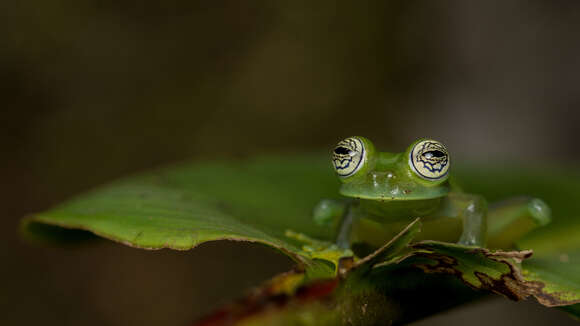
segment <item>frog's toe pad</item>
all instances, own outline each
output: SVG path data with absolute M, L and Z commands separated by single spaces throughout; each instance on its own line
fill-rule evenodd
M 533 199 L 528 202 L 528 210 L 532 218 L 538 225 L 543 226 L 547 224 L 551 221 L 551 210 L 547 204 L 543 200 L 536 198 Z
M 457 243 L 459 245 L 477 247 L 484 247 L 484 246 L 481 240 L 478 240 L 474 238 L 465 239 L 461 238 Z

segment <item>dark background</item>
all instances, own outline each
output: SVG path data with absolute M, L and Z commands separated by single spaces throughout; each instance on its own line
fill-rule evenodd
M 21 242 L 16 231 L 20 217 L 47 208 L 79 192 L 124 175 L 184 159 L 233 158 L 266 152 L 294 152 L 327 149 L 344 136 L 359 134 L 372 138 L 381 150 L 400 151 L 415 138 L 429 136 L 446 142 L 456 160 L 578 163 L 580 156 L 577 138 L 580 97 L 580 3 L 553 1 L 389 1 L 337 3 L 326 1 L 166 1 L 162 2 L 74 0 L 54 1 L 0 1 L 0 149 L 2 258 L 0 324 L 111 325 L 186 325 L 212 307 L 225 302 L 268 277 L 291 267 L 290 261 L 266 248 L 239 244 L 211 243 L 189 252 L 136 250 L 109 242 L 73 249 L 35 247 Z M 450 315 L 453 320 L 510 325 L 520 321 L 528 325 L 572 322 L 561 313 L 531 304 L 512 304 L 500 297 L 477 308 L 469 307 Z M 422 324 L 441 322 L 438 318 Z

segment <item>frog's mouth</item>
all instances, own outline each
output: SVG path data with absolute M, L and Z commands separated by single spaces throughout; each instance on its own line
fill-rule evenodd
M 450 190 L 447 184 L 438 185 L 433 187 L 424 186 L 413 182 L 409 182 L 393 184 L 387 182 L 383 183 L 378 183 L 346 183 L 341 186 L 340 191 L 341 194 L 348 197 L 380 201 L 403 200 L 421 200 L 432 199 L 446 196 Z

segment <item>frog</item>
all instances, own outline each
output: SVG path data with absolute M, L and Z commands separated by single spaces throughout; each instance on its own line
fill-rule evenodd
M 422 229 L 414 241 L 428 240 L 450 242 L 465 246 L 503 249 L 513 247 L 516 240 L 538 227 L 548 224 L 551 220 L 551 209 L 542 199 L 526 196 L 514 197 L 489 205 L 482 195 L 465 192 L 450 174 L 451 160 L 448 149 L 442 142 L 429 138 L 420 138 L 412 142 L 402 153 L 378 152 L 370 140 L 360 135 L 342 139 L 331 151 L 331 161 L 333 170 L 340 183 L 339 192 L 342 197 L 337 199 L 322 199 L 313 209 L 312 218 L 317 225 L 334 229 L 336 235 L 333 247 L 343 251 L 356 248 L 378 248 L 398 234 L 403 228 L 417 218 L 421 219 Z

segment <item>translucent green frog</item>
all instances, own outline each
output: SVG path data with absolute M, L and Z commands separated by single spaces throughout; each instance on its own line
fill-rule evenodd
M 314 209 L 314 221 L 319 224 L 337 229 L 336 246 L 342 250 L 362 246 L 376 248 L 387 242 L 413 220 L 420 216 L 423 227 L 416 240 L 434 240 L 459 243 L 463 245 L 498 248 L 508 248 L 520 237 L 534 228 L 549 223 L 551 214 L 548 206 L 539 198 L 519 197 L 491 205 L 490 210 L 483 196 L 462 192 L 450 177 L 450 158 L 447 148 L 439 141 L 428 139 L 420 139 L 414 142 L 402 153 L 377 152 L 372 142 L 365 138 L 356 136 L 344 139 L 337 144 L 332 153 L 332 164 L 341 183 L 340 192 L 346 199 L 324 199 Z

